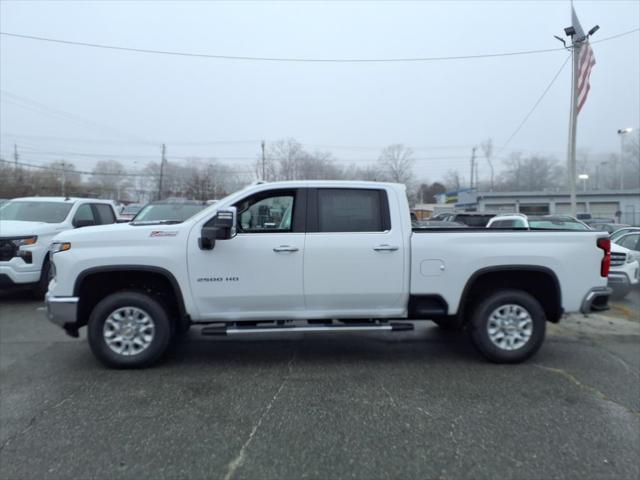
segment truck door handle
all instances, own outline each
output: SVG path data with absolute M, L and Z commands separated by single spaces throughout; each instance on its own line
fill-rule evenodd
M 396 251 L 400 248 L 399 247 L 394 245 L 383 244 L 374 247 L 372 248 L 376 251 Z
M 297 247 L 295 247 L 287 245 L 281 245 L 281 246 L 273 248 L 273 251 L 277 253 L 278 252 L 295 252 L 299 250 Z

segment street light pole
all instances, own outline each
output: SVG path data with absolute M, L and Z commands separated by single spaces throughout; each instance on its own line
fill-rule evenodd
M 620 189 L 623 190 L 624 188 L 624 165 L 623 161 L 624 145 L 624 136 L 632 132 L 634 130 L 631 128 L 624 128 L 617 131 L 620 138 L 620 143 L 619 166 L 619 173 Z

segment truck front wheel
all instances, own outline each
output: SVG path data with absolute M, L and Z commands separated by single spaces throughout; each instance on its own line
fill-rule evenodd
M 531 295 L 521 290 L 505 290 L 491 294 L 476 304 L 469 326 L 469 330 L 472 342 L 485 357 L 496 363 L 515 363 L 522 362 L 536 353 L 544 341 L 546 325 L 546 317 L 543 309 L 538 301 Z
M 110 295 L 101 300 L 93 309 L 88 322 L 88 339 L 91 350 L 98 359 L 107 366 L 117 368 L 137 368 L 149 366 L 160 359 L 169 346 L 172 334 L 171 324 L 166 310 L 160 302 L 145 293 L 133 291 L 121 291 Z

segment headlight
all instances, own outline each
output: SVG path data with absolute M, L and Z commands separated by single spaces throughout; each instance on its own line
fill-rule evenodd
M 36 244 L 38 236 L 30 236 L 32 237 L 16 238 L 11 240 L 11 241 L 16 247 L 25 246 Z
M 51 245 L 49 250 L 51 254 L 53 254 L 64 251 L 70 250 L 71 246 L 71 243 L 67 242 L 56 242 Z
M 627 263 L 631 263 L 635 261 L 638 261 L 640 264 L 640 252 L 629 252 L 627 256 L 626 264 Z

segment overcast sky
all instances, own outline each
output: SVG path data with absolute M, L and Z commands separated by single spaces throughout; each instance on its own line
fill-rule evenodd
M 292 137 L 313 149 L 330 150 L 343 163 L 374 161 L 383 145 L 400 142 L 415 149 L 417 177 L 436 180 L 452 167 L 467 175 L 471 147 L 491 136 L 499 150 L 537 100 L 567 57 L 564 51 L 494 58 L 406 63 L 286 63 L 208 59 L 137 53 L 57 44 L 2 36 L 0 40 L 1 123 L 2 157 L 11 157 L 15 141 L 25 162 L 44 163 L 61 157 L 75 162 L 77 167 L 90 169 L 96 161 L 109 155 L 133 167 L 160 156 L 160 143 L 167 143 L 169 160 L 190 156 L 217 157 L 244 170 L 259 153 L 261 141 Z M 1 31 L 6 32 L 136 48 L 246 56 L 320 58 L 377 58 L 457 56 L 561 47 L 553 37 L 570 24 L 570 1 L 366 2 L 341 3 L 195 2 L 37 2 L 4 0 L 0 3 Z M 640 126 L 640 35 L 636 33 L 593 45 L 597 63 L 591 76 L 591 92 L 578 121 L 578 149 L 592 154 L 619 150 L 618 128 Z M 570 74 L 568 63 L 538 108 L 503 152 L 547 153 L 566 159 Z M 601 27 L 593 41 L 640 27 L 640 1 L 575 1 L 575 7 L 585 30 L 598 23 Z M 489 170 L 481 163 L 480 176 L 487 178 Z M 52 109 L 75 117 L 52 115 Z

